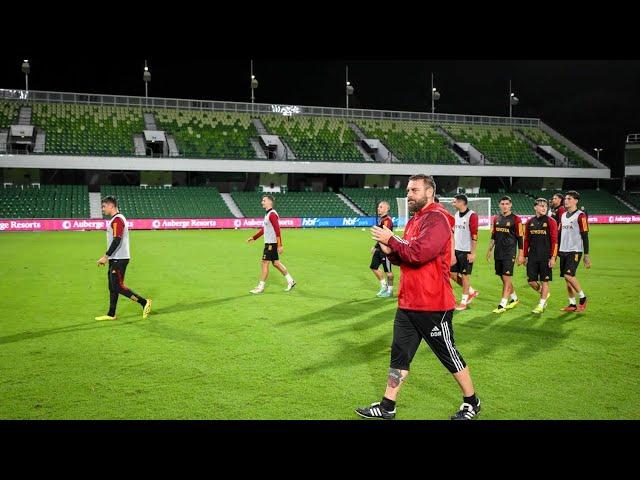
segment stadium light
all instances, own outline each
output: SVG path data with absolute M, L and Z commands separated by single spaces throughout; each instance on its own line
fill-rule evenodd
M 348 66 L 346 66 L 346 108 L 348 111 L 349 107 L 349 96 L 354 94 L 354 88 L 348 79 Z
M 433 73 L 431 75 L 431 87 L 432 85 L 431 92 L 431 108 L 432 114 L 435 113 L 435 101 L 439 100 L 440 98 L 440 94 L 437 90 L 433 85 L 434 84 L 434 80 Z
M 145 84 L 145 98 L 148 98 L 148 84 L 151 80 L 151 74 L 146 60 L 145 59 L 145 64 L 143 76 L 143 80 Z
M 597 160 L 599 161 L 599 158 L 600 152 L 604 150 L 603 148 L 594 148 L 593 150 L 596 152 L 597 156 Z
M 28 87 L 28 76 L 30 72 L 30 68 L 29 59 L 24 59 L 22 65 L 22 71 L 25 75 L 25 89 L 28 93 L 29 88 Z
M 509 86 L 509 116 L 511 119 L 512 115 L 512 109 L 514 105 L 518 105 L 519 104 L 519 100 L 512 91 L 511 86 L 511 81 L 510 79 Z
M 251 59 L 251 81 L 250 85 L 251 91 L 251 103 L 253 104 L 255 100 L 255 96 L 254 91 L 258 86 L 258 82 L 253 72 L 253 62 Z

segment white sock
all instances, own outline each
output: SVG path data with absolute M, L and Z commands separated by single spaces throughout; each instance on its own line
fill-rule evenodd
M 285 276 L 285 277 L 288 282 L 289 283 L 293 283 L 294 281 L 292 277 L 288 272 Z
M 472 287 L 469 287 L 469 294 L 472 295 L 475 291 Z
M 259 281 L 258 288 L 263 289 L 265 285 L 265 282 L 263 281 Z
M 569 304 L 572 305 L 576 305 L 576 301 L 575 297 L 571 298 L 570 296 L 569 298 Z
M 541 307 L 544 307 L 546 302 L 546 299 L 542 299 L 541 297 L 540 302 L 541 303 L 539 303 Z
M 393 291 L 393 287 L 392 285 L 388 285 L 387 290 L 390 293 L 394 292 Z
M 510 296 L 513 301 L 517 301 L 518 299 L 518 298 L 515 292 L 510 295 Z
M 462 296 L 461 303 L 466 304 L 468 300 L 469 295 L 465 295 L 463 294 Z
M 387 287 L 388 286 L 386 281 L 385 280 L 381 280 L 380 283 L 381 284 L 381 288 L 386 289 Z
M 581 298 L 581 299 L 586 297 L 586 296 L 582 290 L 579 293 L 579 298 Z
M 508 300 L 506 298 L 502 298 L 500 304 L 503 308 L 506 307 L 507 303 Z

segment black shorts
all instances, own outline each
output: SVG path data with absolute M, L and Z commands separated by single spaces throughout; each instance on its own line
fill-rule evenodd
M 371 269 L 376 270 L 382 265 L 384 272 L 391 272 L 391 264 L 385 254 L 380 249 L 376 249 L 372 257 L 370 267 Z
M 422 339 L 424 339 L 443 365 L 452 373 L 459 372 L 467 366 L 464 360 L 455 347 L 452 324 L 453 310 L 436 312 L 414 311 L 398 309 L 395 315 L 390 367 L 401 370 L 408 370 Z
M 515 263 L 515 257 L 511 258 L 505 259 L 495 259 L 495 274 L 501 276 L 512 276 L 514 271 Z
M 279 260 L 278 249 L 278 243 L 266 243 L 264 247 L 263 255 L 262 260 L 270 261 L 274 261 Z
M 543 282 L 552 281 L 552 269 L 548 265 L 549 259 L 538 259 L 528 258 L 527 263 L 527 276 L 529 282 L 534 282 L 538 281 Z
M 472 273 L 473 263 L 468 261 L 467 256 L 470 252 L 467 252 L 455 250 L 456 263 L 450 267 L 450 271 L 453 273 L 457 273 L 465 275 L 469 275 Z
M 566 274 L 571 276 L 575 276 L 582 257 L 582 252 L 559 252 L 560 264 L 560 275 L 562 278 Z
M 126 270 L 130 259 L 109 259 L 108 277 L 108 281 L 109 289 L 114 291 L 118 291 L 118 289 L 121 285 L 125 289 L 124 281 Z

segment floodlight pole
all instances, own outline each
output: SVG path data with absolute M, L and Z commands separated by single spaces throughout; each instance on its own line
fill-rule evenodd
M 251 86 L 251 102 L 252 104 L 255 102 L 255 98 L 254 91 L 253 81 L 252 81 Z M 251 79 L 253 80 L 254 79 L 253 66 L 253 60 L 251 60 Z
M 22 64 L 22 71 L 25 75 L 25 90 L 28 95 L 29 88 L 28 85 L 28 76 L 30 71 L 30 67 L 29 60 L 25 59 Z
M 147 60 L 145 60 L 145 65 L 143 73 L 143 80 L 145 84 L 145 98 L 148 99 L 148 84 L 151 80 L 151 74 L 149 70 Z
M 348 64 L 346 67 L 345 65 L 346 84 L 347 87 L 346 92 L 346 108 L 348 111 L 349 107 L 349 99 L 348 88 L 349 84 L 348 75 Z
M 433 87 L 434 81 L 434 76 L 432 71 L 431 76 L 431 111 L 433 115 L 435 112 L 435 101 L 433 91 L 434 93 L 434 85 Z
M 509 102 L 509 116 L 511 119 L 512 115 L 512 103 L 511 99 L 512 91 L 511 78 L 509 81 L 509 94 L 508 98 Z

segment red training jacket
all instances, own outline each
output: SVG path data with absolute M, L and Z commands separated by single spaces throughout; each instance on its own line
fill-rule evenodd
M 452 232 L 450 214 L 440 204 L 432 203 L 415 214 L 406 225 L 403 238 L 396 236 L 390 238 L 388 245 L 393 251 L 387 256 L 392 263 L 401 267 L 401 275 L 398 302 L 399 308 L 418 311 L 439 311 L 452 310 L 455 306 L 455 297 L 451 286 L 449 273 L 451 262 Z

